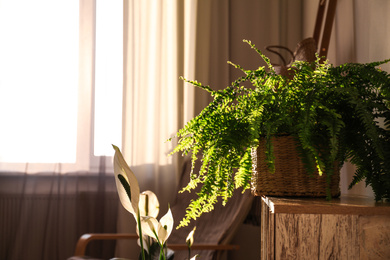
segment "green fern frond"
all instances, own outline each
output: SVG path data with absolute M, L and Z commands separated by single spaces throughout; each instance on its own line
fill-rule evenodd
M 245 153 L 240 162 L 240 166 L 238 171 L 235 175 L 234 180 L 235 178 L 235 187 L 238 188 L 242 187 L 244 191 L 249 188 L 250 188 L 250 181 L 251 179 L 252 165 L 251 148 L 248 148 Z
M 258 146 L 260 138 L 266 138 L 266 147 L 260 151 L 265 153 L 267 163 L 272 172 L 275 163 L 272 140 L 272 136 L 280 134 L 288 134 L 296 138 L 300 156 L 309 174 L 325 174 L 328 185 L 326 191 L 330 194 L 329 185 L 336 161 L 341 166 L 347 159 L 358 168 L 350 186 L 365 179 L 367 185 L 372 186 L 377 199 L 390 196 L 390 75 L 376 67 L 390 61 L 390 60 L 366 64 L 349 63 L 334 67 L 326 61 L 322 61 L 318 55 L 316 61 L 312 63 L 297 61 L 292 64 L 293 78 L 289 79 L 276 74 L 270 61 L 251 41 L 243 40 L 255 50 L 266 63 L 268 68 L 262 67 L 251 70 L 229 62 L 233 66 L 245 74 L 234 81 L 226 88 L 215 91 L 209 86 L 205 86 L 198 82 L 183 79 L 187 82 L 208 92 L 213 99 L 198 115 L 187 123 L 175 136 L 179 140 L 172 153 L 191 154 L 192 163 L 189 184 L 182 191 L 190 191 L 196 187 L 201 186 L 198 199 L 190 203 L 183 225 L 189 221 L 212 209 L 214 204 L 220 199 L 222 204 L 226 204 L 236 188 L 243 187 L 244 191 L 249 188 L 252 170 L 251 149 Z M 201 166 L 199 172 L 194 172 L 196 162 L 201 156 Z M 252 87 L 247 87 L 246 83 L 250 83 Z
M 251 41 L 247 40 L 243 40 L 243 42 L 245 42 L 251 46 L 251 48 L 255 50 L 261 57 L 266 63 L 267 64 L 269 69 L 273 72 L 275 71 L 273 66 L 269 58 L 266 56 L 258 49 L 256 47 Z

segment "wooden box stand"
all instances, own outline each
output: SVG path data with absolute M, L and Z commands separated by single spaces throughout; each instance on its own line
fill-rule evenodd
M 390 203 L 382 202 L 377 203 L 371 198 L 345 196 L 328 202 L 323 199 L 305 198 L 288 198 L 262 197 L 261 218 L 261 259 L 350 259 L 355 260 L 362 259 L 390 259 Z

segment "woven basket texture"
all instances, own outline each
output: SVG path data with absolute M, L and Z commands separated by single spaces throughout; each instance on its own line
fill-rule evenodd
M 265 159 L 265 139 L 260 140 L 259 148 L 252 150 L 252 156 L 253 170 L 251 184 L 252 195 L 259 196 L 265 195 L 272 196 L 303 197 L 326 197 L 326 176 L 317 174 L 311 175 L 307 172 L 303 163 L 299 156 L 295 139 L 291 136 L 277 136 L 272 138 L 274 150 L 275 162 L 275 172 L 271 174 Z M 338 197 L 340 194 L 339 181 L 340 183 L 340 172 L 335 162 L 335 170 L 331 177 L 331 181 L 330 188 L 332 197 Z

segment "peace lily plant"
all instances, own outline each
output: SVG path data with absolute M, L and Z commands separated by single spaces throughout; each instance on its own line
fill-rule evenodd
M 188 259 L 190 259 L 191 252 L 191 248 L 193 244 L 194 240 L 194 234 L 196 229 L 196 225 L 193 229 L 188 235 L 186 239 L 186 241 L 188 248 Z M 197 258 L 196 257 L 195 255 L 193 259 Z
M 172 231 L 174 222 L 170 207 L 167 212 L 158 222 L 157 217 L 159 213 L 159 202 L 157 197 L 153 192 L 148 190 L 141 193 L 137 179 L 126 162 L 120 150 L 117 146 L 113 145 L 115 151 L 114 160 L 114 171 L 117 189 L 121 204 L 124 208 L 134 216 L 137 224 L 137 233 L 140 238 L 138 242 L 141 248 L 140 258 L 143 260 L 150 259 L 161 259 L 165 260 L 168 255 L 168 259 L 173 259 L 173 252 L 168 253 L 166 245 L 168 239 Z M 193 240 L 193 230 L 188 236 L 186 241 L 189 249 L 189 255 Z M 196 259 L 195 255 L 191 260 Z

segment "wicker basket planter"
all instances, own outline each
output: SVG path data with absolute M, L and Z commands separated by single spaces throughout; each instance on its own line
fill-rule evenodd
M 309 176 L 298 154 L 294 138 L 290 136 L 278 136 L 273 138 L 275 162 L 275 173 L 271 174 L 265 160 L 265 156 L 264 152 L 265 146 L 265 140 L 261 141 L 258 149 L 262 151 L 258 153 L 256 149 L 252 150 L 253 171 L 251 185 L 252 194 L 256 196 L 266 195 L 273 196 L 306 197 L 326 197 L 326 175 L 319 176 L 317 173 L 313 176 Z M 338 197 L 340 194 L 339 184 L 340 178 L 340 173 L 336 163 L 335 166 L 335 171 L 332 177 L 330 187 L 332 197 Z

